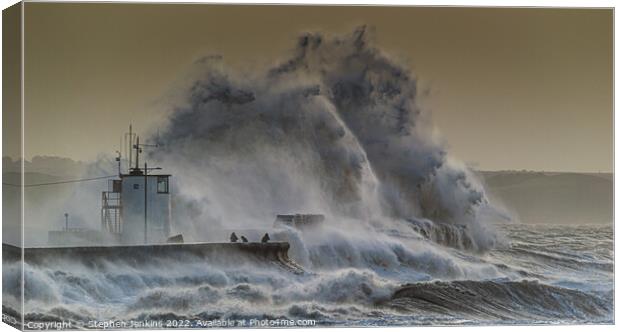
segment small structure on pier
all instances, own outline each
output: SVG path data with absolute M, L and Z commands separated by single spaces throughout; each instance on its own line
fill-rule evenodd
M 324 215 L 320 214 L 278 214 L 274 223 L 274 227 L 284 225 L 296 228 L 302 230 L 318 227 L 323 223 L 325 219 Z
M 170 174 L 148 174 L 159 167 L 149 168 L 145 162 L 143 169 L 139 165 L 139 157 L 144 147 L 153 147 L 157 145 L 140 144 L 139 138 L 132 131 L 130 126 L 129 136 L 130 148 L 128 164 L 134 166 L 125 173 L 121 172 L 121 162 L 122 156 L 120 152 L 117 161 L 119 165 L 119 179 L 109 180 L 107 191 L 102 192 L 101 225 L 102 231 L 118 235 L 120 245 L 166 243 L 170 235 L 171 213 Z

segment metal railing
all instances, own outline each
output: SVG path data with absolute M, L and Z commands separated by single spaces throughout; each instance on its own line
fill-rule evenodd
M 102 192 L 102 202 L 101 217 L 102 229 L 111 233 L 121 233 L 122 229 L 122 217 L 121 192 Z

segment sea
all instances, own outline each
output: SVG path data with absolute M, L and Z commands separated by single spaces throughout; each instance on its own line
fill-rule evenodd
M 275 238 L 287 236 L 292 245 L 288 256 L 304 268 L 305 273 L 293 273 L 272 261 L 246 261 L 233 259 L 227 264 L 218 266 L 190 256 L 161 260 L 154 258 L 139 262 L 129 260 L 111 261 L 103 260 L 86 264 L 71 259 L 50 261 L 43 264 L 25 264 L 25 322 L 68 324 L 76 328 L 161 328 L 371 326 L 561 324 L 612 324 L 614 309 L 613 227 L 608 225 L 554 225 L 503 224 L 494 226 L 504 242 L 485 252 L 469 251 L 453 242 L 463 243 L 457 234 L 421 232 L 419 228 L 408 234 L 386 230 L 384 235 L 352 241 L 334 238 L 313 245 L 311 239 L 302 239 L 299 233 L 273 234 Z M 19 262 L 3 269 L 4 313 L 19 314 L 19 288 L 10 283 L 19 279 Z

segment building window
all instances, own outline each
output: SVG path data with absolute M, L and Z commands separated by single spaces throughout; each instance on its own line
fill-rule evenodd
M 139 184 L 133 184 L 133 188 L 135 189 L 139 189 L 140 188 Z
M 122 181 L 120 180 L 112 180 L 112 192 L 116 193 L 120 193 L 122 190 Z
M 169 181 L 168 177 L 164 176 L 158 176 L 157 181 L 157 192 L 160 193 L 169 193 Z

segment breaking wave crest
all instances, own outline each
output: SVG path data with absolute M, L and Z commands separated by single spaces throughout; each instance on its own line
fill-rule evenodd
M 24 265 L 26 282 L 26 319 L 54 321 L 61 318 L 70 320 L 215 319 L 315 319 L 322 325 L 430 324 L 521 323 L 607 323 L 613 320 L 613 271 L 605 264 L 593 264 L 586 270 L 578 268 L 584 262 L 612 262 L 611 227 L 597 229 L 580 238 L 575 229 L 516 226 L 507 229 L 511 246 L 494 250 L 482 256 L 458 250 L 449 250 L 422 237 L 412 230 L 408 233 L 386 234 L 384 238 L 347 242 L 345 236 L 330 247 L 305 238 L 303 250 L 291 248 L 289 255 L 303 264 L 308 272 L 301 274 L 292 273 L 274 260 L 273 255 L 259 255 L 250 260 L 232 255 L 217 261 L 198 255 L 169 255 L 134 261 L 130 255 L 89 259 L 89 264 L 70 256 L 28 262 Z M 3 271 L 5 312 L 13 312 L 19 302 L 20 262 L 16 258 L 13 263 L 6 263 Z M 545 256 L 523 255 L 522 246 L 533 246 L 546 241 L 566 244 L 558 249 L 566 256 L 551 261 Z M 294 230 L 273 235 L 294 237 Z
M 449 157 L 427 113 L 418 107 L 418 81 L 407 68 L 397 63 L 370 42 L 366 27 L 360 27 L 347 36 L 329 36 L 308 33 L 301 36 L 291 58 L 274 67 L 252 73 L 239 73 L 225 68 L 220 57 L 205 57 L 196 63 L 198 78 L 194 79 L 176 108 L 171 111 L 162 131 L 157 136 L 163 147 L 149 156 L 176 175 L 180 209 L 187 212 L 179 218 L 186 233 L 199 237 L 213 227 L 263 227 L 273 220 L 274 213 L 311 212 L 326 214 L 332 226 L 351 227 L 351 232 L 362 232 L 371 237 L 377 227 L 388 227 L 408 218 L 423 218 L 438 226 L 434 235 L 464 226 L 474 230 L 462 238 L 462 244 L 451 243 L 463 249 L 488 250 L 495 244 L 495 233 L 486 223 L 501 216 L 487 200 L 483 187 L 473 174 Z M 442 244 L 451 239 L 436 237 Z
M 449 224 L 435 223 L 429 220 L 423 219 L 408 219 L 407 221 L 409 222 L 414 230 L 425 238 L 439 244 L 463 250 L 483 251 L 490 247 L 494 247 L 495 243 L 488 241 L 495 241 L 495 238 L 487 239 L 487 243 L 480 243 L 478 239 L 475 236 L 475 230 L 470 226 L 462 224 Z
M 419 283 L 407 285 L 395 293 L 389 305 L 407 311 L 443 315 L 454 316 L 477 323 L 484 322 L 495 322 L 509 320 L 515 323 L 531 323 L 555 321 L 582 322 L 590 322 L 610 319 L 613 314 L 613 296 L 611 292 L 601 297 L 576 290 L 557 287 L 543 284 L 535 280 L 522 280 L 520 281 L 464 281 Z

